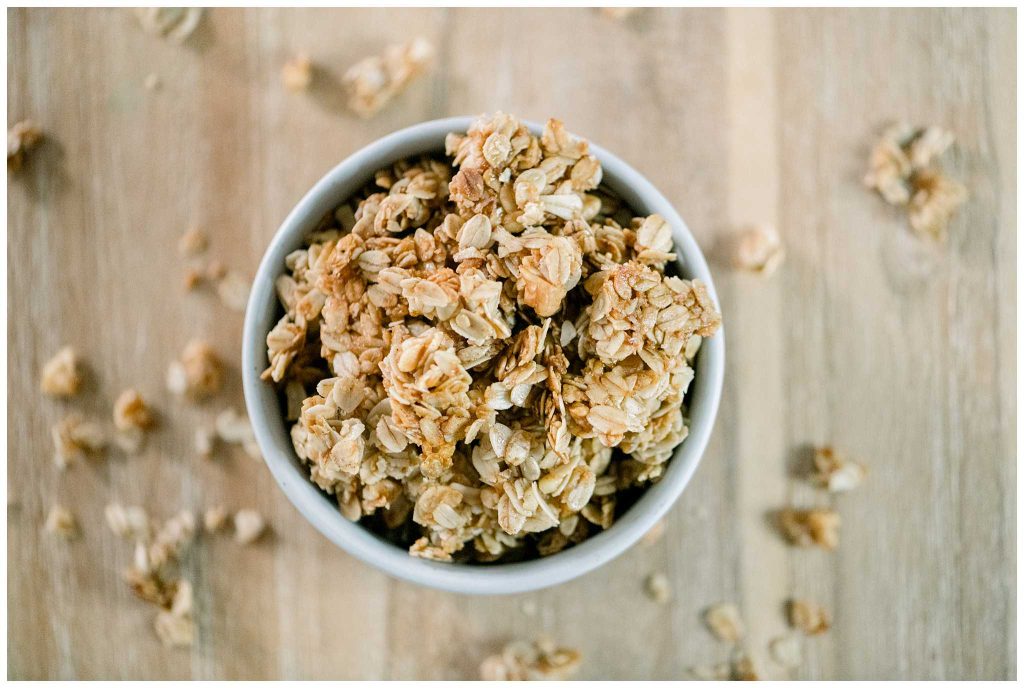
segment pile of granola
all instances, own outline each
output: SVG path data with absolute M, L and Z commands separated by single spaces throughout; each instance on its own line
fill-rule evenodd
M 668 274 L 675 259 L 670 225 L 658 214 L 638 219 L 601 185 L 602 169 L 585 142 L 568 134 L 560 121 L 550 120 L 538 137 L 512 116 L 500 113 L 477 120 L 466 133 L 447 136 L 446 157 L 405 160 L 377 173 L 371 184 L 325 219 L 308 238 L 308 246 L 289 255 L 275 287 L 286 312 L 267 337 L 269 365 L 263 376 L 280 388 L 295 448 L 317 486 L 336 497 L 343 513 L 409 546 L 413 555 L 447 562 L 454 557 L 487 561 L 552 554 L 609 526 L 638 490 L 660 477 L 674 449 L 687 435 L 683 406 L 701 339 L 715 334 L 721 318 L 704 284 Z

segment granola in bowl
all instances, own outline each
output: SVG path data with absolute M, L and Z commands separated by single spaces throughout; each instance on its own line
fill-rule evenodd
M 659 480 L 674 451 L 687 435 L 685 397 L 694 375 L 691 364 L 703 338 L 715 335 L 721 318 L 705 284 L 678 277 L 671 226 L 660 216 L 634 217 L 624 202 L 602 186 L 602 167 L 585 142 L 551 119 L 538 136 L 513 117 L 498 113 L 446 138 L 444 155 L 407 158 L 377 172 L 365 187 L 323 219 L 301 248 L 289 254 L 275 286 L 284 314 L 267 336 L 268 365 L 262 377 L 277 387 L 296 452 L 316 486 L 337 500 L 342 513 L 419 557 L 443 561 L 504 562 L 554 554 L 609 527 L 649 485 Z

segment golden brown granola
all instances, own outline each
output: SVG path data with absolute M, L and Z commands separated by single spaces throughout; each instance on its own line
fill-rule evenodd
M 114 424 L 117 431 L 115 440 L 127 453 L 135 453 L 141 446 L 143 439 L 143 433 L 154 424 L 154 417 L 152 412 L 139 393 L 133 389 L 124 390 L 115 402 L 113 413 Z
M 203 518 L 204 529 L 210 533 L 217 533 L 224 529 L 227 524 L 228 518 L 228 510 L 222 506 L 209 507 L 204 513 Z
M 193 644 L 195 636 L 195 623 L 193 617 L 193 599 L 191 583 L 183 579 L 176 582 L 173 598 L 169 608 L 159 611 L 154 621 L 154 628 L 157 635 L 166 647 L 188 647 Z
M 795 598 L 787 601 L 787 615 L 790 626 L 808 635 L 817 635 L 827 632 L 831 626 L 830 615 L 824 607 L 814 602 L 804 599 Z
M 758 224 L 748 228 L 741 233 L 737 240 L 733 257 L 735 266 L 740 269 L 755 273 L 767 277 L 774 273 L 784 260 L 785 251 L 778 233 L 773 226 L 765 224 Z
M 868 172 L 863 182 L 874 189 L 890 204 L 907 207 L 911 227 L 917 234 L 941 241 L 945 239 L 949 223 L 958 209 L 968 198 L 965 186 L 945 175 L 937 165 L 937 160 L 955 141 L 953 134 L 937 126 L 915 128 L 901 122 L 887 128 L 871 153 Z
M 543 637 L 534 642 L 516 641 L 508 643 L 499 654 L 489 656 L 481 663 L 480 676 L 482 680 L 504 681 L 515 680 L 566 680 L 578 671 L 582 658 L 581 653 L 576 649 L 557 647 L 550 638 Z
M 823 446 L 815 448 L 814 459 L 814 466 L 815 472 L 813 476 L 815 482 L 826 488 L 831 492 L 843 492 L 851 490 L 859 486 L 867 474 L 866 468 L 861 464 L 848 460 L 831 446 Z
M 295 92 L 306 90 L 310 86 L 313 76 L 313 69 L 311 59 L 306 55 L 300 53 L 291 58 L 283 65 L 281 75 L 283 84 L 286 89 Z
M 8 137 L 7 164 L 9 172 L 17 172 L 22 168 L 27 156 L 43 139 L 42 129 L 33 121 L 26 119 L 15 124 L 9 128 Z
M 360 61 L 349 68 L 343 77 L 342 82 L 348 94 L 348 105 L 354 112 L 363 117 L 370 117 L 377 112 L 415 78 L 425 72 L 434 57 L 434 47 L 423 38 L 416 38 L 406 43 L 389 46 L 381 56 L 370 56 Z
M 194 339 L 187 344 L 180 359 L 172 362 L 167 372 L 167 386 L 171 392 L 197 400 L 209 397 L 217 393 L 221 386 L 223 378 L 222 364 L 211 346 L 203 340 Z
M 752 681 L 761 680 L 761 674 L 753 657 L 746 651 L 740 649 L 735 652 L 731 660 L 730 680 L 745 681 Z
M 732 643 L 740 641 L 745 636 L 745 627 L 738 608 L 734 603 L 719 603 L 705 610 L 703 618 L 708 629 L 720 640 Z
M 269 365 L 262 377 L 280 387 L 295 449 L 319 487 L 336 497 L 345 516 L 391 534 L 416 533 L 404 542 L 413 555 L 443 561 L 458 557 L 485 561 L 555 553 L 611 525 L 621 504 L 661 477 L 669 458 L 688 432 L 682 408 L 701 338 L 715 334 L 721 319 L 704 283 L 674 277 L 667 268 L 675 259 L 671 227 L 659 215 L 637 218 L 600 185 L 603 171 L 584 141 L 571 136 L 558 120 L 550 120 L 538 137 L 512 116 L 499 113 L 446 138 L 448 158 L 404 159 L 377 174 L 364 190 L 324 219 L 305 247 L 290 254 L 275 286 L 285 313 L 267 336 Z
M 51 435 L 55 449 L 54 460 L 57 466 L 62 470 L 74 463 L 88 456 L 96 456 L 106 447 L 106 435 L 101 426 L 93 421 L 87 421 L 80 413 L 70 413 L 51 428 Z
M 834 550 L 838 545 L 841 520 L 839 514 L 832 510 L 823 508 L 807 509 L 799 509 L 785 508 L 779 514 L 779 525 L 783 534 L 790 543 L 802 547 L 817 546 L 827 550 Z
M 51 534 L 59 536 L 65 539 L 74 539 L 79 533 L 79 529 L 77 520 L 73 514 L 66 508 L 60 505 L 54 505 L 49 512 L 44 526 L 46 531 Z
M 74 396 L 79 390 L 82 380 L 79 370 L 77 356 L 73 348 L 69 346 L 65 346 L 51 359 L 43 367 L 41 375 L 40 388 L 43 393 L 53 396 L 66 397 Z

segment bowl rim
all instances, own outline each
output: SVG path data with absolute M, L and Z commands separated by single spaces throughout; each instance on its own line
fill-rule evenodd
M 706 449 L 718 411 L 724 376 L 724 329 L 703 342 L 695 363 L 695 375 L 687 394 L 689 435 L 673 454 L 660 481 L 648 488 L 613 526 L 562 552 L 543 558 L 514 563 L 472 565 L 437 562 L 415 557 L 344 517 L 329 496 L 312 483 L 294 451 L 274 388 L 259 379 L 267 364 L 265 337 L 278 318 L 275 280 L 284 270 L 284 256 L 301 246 L 303 238 L 323 216 L 368 182 L 374 171 L 404 157 L 441 150 L 448 132 L 465 132 L 475 117 L 459 116 L 422 122 L 379 138 L 344 159 L 314 184 L 287 216 L 268 245 L 255 276 L 244 319 L 241 370 L 246 408 L 264 460 L 282 491 L 307 521 L 342 550 L 394 577 L 441 590 L 471 594 L 509 594 L 541 589 L 563 583 L 592 571 L 626 551 L 666 514 L 690 481 Z M 660 213 L 670 224 L 683 276 L 700 279 L 706 284 L 712 300 L 721 308 L 707 262 L 688 227 L 670 203 L 644 176 L 608 150 L 591 143 L 590 152 L 602 162 L 605 183 L 640 214 Z M 540 133 L 541 125 L 523 120 L 534 133 Z

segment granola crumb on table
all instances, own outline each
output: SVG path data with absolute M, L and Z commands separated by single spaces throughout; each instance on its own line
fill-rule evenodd
M 721 319 L 704 283 L 672 275 L 675 258 L 671 227 L 661 216 L 637 217 L 601 185 L 602 169 L 585 142 L 570 135 L 558 120 L 550 120 L 538 137 L 513 117 L 498 113 L 446 138 L 447 156 L 403 160 L 378 172 L 362 191 L 327 216 L 302 247 L 290 254 L 275 287 L 285 313 L 267 336 L 269 365 L 262 377 L 278 386 L 296 452 L 319 487 L 336 498 L 345 517 L 360 520 L 406 546 L 412 555 L 442 561 L 467 558 L 484 562 L 553 554 L 607 527 L 641 490 L 660 478 L 675 448 L 688 434 L 683 400 L 694 375 L 691 364 L 703 338 L 715 334 Z
M 514 641 L 507 644 L 500 653 L 488 657 L 481 663 L 480 676 L 481 680 L 498 681 L 523 680 L 565 680 L 577 672 L 581 663 L 582 655 L 577 649 L 558 647 L 550 638 L 542 637 L 534 642 L 522 641 Z
M 44 394 L 60 397 L 70 397 L 78 393 L 82 380 L 79 370 L 77 354 L 71 346 L 65 346 L 51 359 L 44 366 L 41 373 L 40 388 Z

